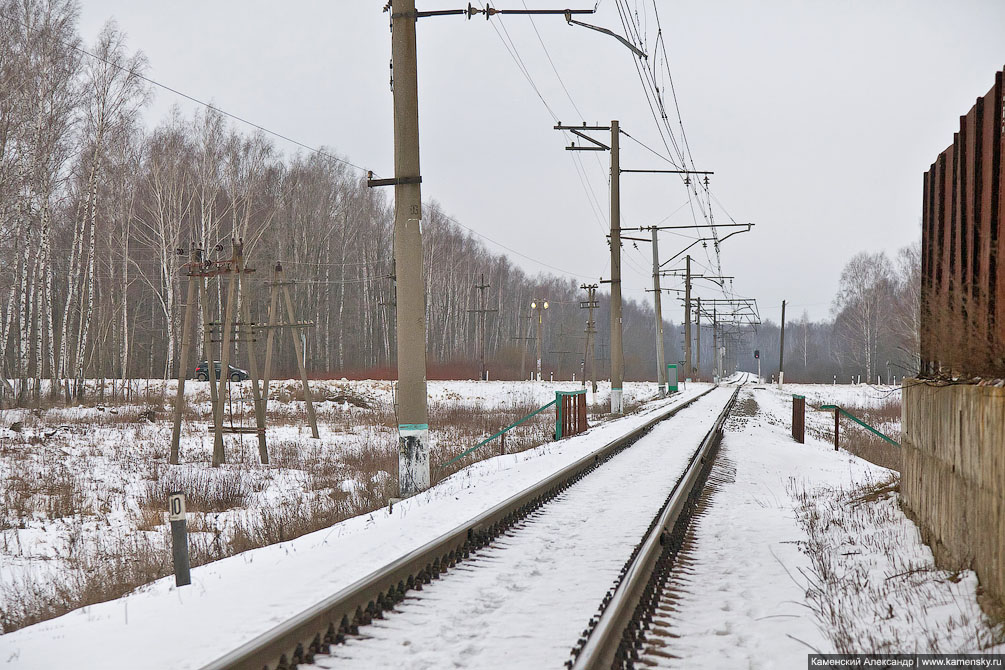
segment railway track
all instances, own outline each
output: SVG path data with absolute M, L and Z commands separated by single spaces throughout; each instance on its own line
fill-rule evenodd
M 614 668 L 632 668 L 639 659 L 655 614 L 660 604 L 678 553 L 682 547 L 692 515 L 703 491 L 703 487 L 713 466 L 722 434 L 723 425 L 734 405 L 739 392 L 739 384 L 726 406 L 693 455 L 687 467 L 681 474 L 660 512 L 622 570 L 619 581 L 604 597 L 597 615 L 589 620 L 587 627 L 572 651 L 566 666 L 574 670 L 594 670 Z
M 314 663 L 321 667 L 383 667 L 402 654 L 400 637 L 422 630 L 441 656 L 444 636 L 453 639 L 458 654 L 469 654 L 487 629 L 519 638 L 520 630 L 510 630 L 507 621 L 530 623 L 536 615 L 543 623 L 531 624 L 556 642 L 543 651 L 552 665 L 560 667 L 588 614 L 602 601 L 601 612 L 588 623 L 569 663 L 579 667 L 606 667 L 601 659 L 625 657 L 625 651 L 609 652 L 616 627 L 634 621 L 623 612 L 636 611 L 646 588 L 638 586 L 636 574 L 658 563 L 662 554 L 650 546 L 674 535 L 678 517 L 687 510 L 687 497 L 706 471 L 737 391 L 718 387 L 657 416 L 638 429 L 589 454 L 532 487 L 373 573 L 208 665 L 205 669 L 238 668 L 285 670 Z M 538 645 L 504 646 L 485 644 L 479 648 L 489 654 L 480 664 L 489 664 L 492 653 L 510 661 L 528 651 L 520 665 L 539 668 Z M 645 537 L 619 573 L 625 552 L 640 536 Z M 423 654 L 419 644 L 408 648 L 409 657 Z M 668 496 L 666 482 L 677 480 Z M 558 621 L 573 629 L 559 632 Z M 679 449 L 666 448 L 678 437 Z M 545 593 L 560 593 L 550 602 Z M 605 597 L 603 590 L 616 580 Z M 450 579 L 438 579 L 449 570 Z M 681 413 L 677 421 L 664 422 Z

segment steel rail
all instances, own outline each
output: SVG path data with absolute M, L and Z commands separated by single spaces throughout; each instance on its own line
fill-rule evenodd
M 328 653 L 331 645 L 343 642 L 347 634 L 355 634 L 359 626 L 366 625 L 402 600 L 409 589 L 420 589 L 441 573 L 496 537 L 597 467 L 612 456 L 637 441 L 658 423 L 671 417 L 713 391 L 714 386 L 689 400 L 657 414 L 639 427 L 584 456 L 538 483 L 515 495 L 328 597 L 302 612 L 204 666 L 202 670 L 290 670 L 300 664 L 312 662 L 315 654 Z
M 573 658 L 565 666 L 574 670 L 608 670 L 613 667 L 631 666 L 633 650 L 625 647 L 634 646 L 637 639 L 633 627 L 640 617 L 646 594 L 653 589 L 652 580 L 658 563 L 671 541 L 669 535 L 688 506 L 698 484 L 702 482 L 701 473 L 707 474 L 714 448 L 721 439 L 723 425 L 734 405 L 742 384 L 738 384 L 732 396 L 692 456 L 686 469 L 671 492 L 662 510 L 639 546 L 636 553 L 623 570 L 621 580 L 604 601 L 599 617 L 592 618 L 579 643 L 572 651 Z

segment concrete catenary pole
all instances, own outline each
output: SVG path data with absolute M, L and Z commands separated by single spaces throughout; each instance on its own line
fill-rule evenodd
M 692 379 L 692 350 L 691 327 L 691 315 L 690 311 L 691 303 L 690 293 L 691 289 L 690 255 L 686 255 L 685 292 L 684 328 L 685 350 L 684 373 L 684 379 Z
M 695 320 L 696 332 L 696 363 L 695 378 L 700 380 L 701 356 L 701 343 L 700 339 L 701 331 L 700 319 L 701 313 L 701 300 L 699 296 L 696 300 Z
M 781 389 L 783 385 L 783 378 L 784 344 L 785 322 L 785 313 L 786 301 L 782 301 L 781 321 L 780 342 L 779 367 L 778 388 Z
M 590 365 L 592 385 L 592 393 L 597 394 L 597 376 L 595 348 L 596 330 L 596 324 L 594 320 L 594 310 L 597 304 L 596 299 L 597 284 L 588 285 L 584 284 L 580 287 L 588 291 L 587 307 L 588 311 L 588 320 L 586 330 L 586 347 L 584 353 L 583 385 L 585 386 L 586 380 L 585 366 L 588 359 L 590 361 Z
M 720 359 L 720 353 L 718 347 L 718 342 L 717 327 L 718 329 L 716 306 L 713 305 L 712 327 L 713 339 L 713 383 L 718 384 L 721 374 L 720 370 L 721 366 Z
M 421 229 L 421 205 L 417 85 L 415 0 L 391 0 L 395 183 L 394 244 L 398 381 L 397 388 L 397 412 L 399 440 L 399 490 L 402 497 L 411 496 L 429 487 L 430 480 L 429 435 L 426 378 L 426 332 Z
M 656 341 L 657 377 L 661 396 L 665 395 L 667 383 L 664 348 L 663 328 L 661 304 L 660 268 L 658 249 L 658 228 L 654 225 L 651 230 L 652 234 L 653 276 L 654 306 L 655 311 L 656 329 L 655 335 Z
M 611 303 L 610 310 L 611 344 L 610 356 L 611 362 L 611 413 L 617 415 L 623 413 L 623 383 L 624 369 L 622 335 L 622 304 L 620 236 L 620 192 L 619 121 L 611 120 L 611 172 L 610 215 L 611 235 L 610 239 L 611 261 Z

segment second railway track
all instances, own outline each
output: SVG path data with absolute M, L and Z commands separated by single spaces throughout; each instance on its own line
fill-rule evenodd
M 655 528 L 667 525 L 666 515 L 683 487 L 692 487 L 699 478 L 689 473 L 703 468 L 708 443 L 716 441 L 737 392 L 734 386 L 715 388 L 573 464 L 454 531 L 388 565 L 206 667 L 286 669 L 314 663 L 319 667 L 562 667 L 578 637 L 585 635 L 576 649 L 577 663 L 594 657 L 586 641 L 607 624 L 596 625 L 597 604 L 625 606 L 622 586 L 630 581 L 632 561 L 648 557 L 646 546 Z M 600 646 L 612 658 L 609 641 Z

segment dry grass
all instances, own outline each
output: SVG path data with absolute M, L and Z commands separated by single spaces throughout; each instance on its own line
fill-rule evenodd
M 877 465 L 900 472 L 901 464 L 900 448 L 875 435 L 842 415 L 840 427 L 839 446 L 844 450 Z M 891 395 L 880 403 L 875 405 L 842 404 L 841 407 L 899 443 L 901 435 L 901 397 L 897 394 Z M 822 440 L 833 441 L 833 420 L 830 418 L 822 423 L 807 424 L 807 432 Z M 832 417 L 832 411 L 826 413 Z
M 855 455 L 876 464 L 899 472 L 901 467 L 900 448 L 886 441 L 844 417 L 841 426 L 843 434 L 840 439 L 840 446 Z M 848 405 L 845 409 L 886 435 L 899 442 L 901 437 L 901 400 L 898 394 L 888 398 L 877 406 L 856 407 Z
M 820 627 L 831 640 L 837 653 L 953 653 L 991 650 L 1005 641 L 1005 628 L 986 619 L 969 590 L 976 586 L 975 576 L 952 573 L 936 569 L 929 552 L 919 542 L 913 524 L 906 523 L 898 505 L 899 479 L 893 477 L 849 490 L 822 489 L 809 491 L 790 481 L 789 492 L 798 502 L 797 517 L 809 537 L 803 548 L 811 563 L 810 569 L 800 571 L 806 584 L 807 602 L 815 613 Z
M 398 459 L 394 408 L 389 402 L 357 392 L 351 385 L 328 385 L 326 394 L 315 384 L 317 420 L 329 437 L 321 443 L 307 438 L 308 432 L 288 429 L 307 425 L 299 382 L 279 382 L 273 387 L 268 420 L 270 428 L 283 428 L 283 437 L 269 436 L 270 465 L 259 466 L 254 439 L 227 437 L 229 466 L 211 469 L 206 459 L 174 467 L 166 463 L 172 399 L 153 389 L 146 395 L 133 388 L 132 403 L 112 400 L 109 393 L 102 405 L 14 410 L 13 417 L 24 424 L 21 434 L 0 433 L 0 553 L 32 559 L 34 549 L 25 543 L 16 529 L 46 530 L 53 533 L 58 562 L 0 583 L 0 632 L 7 632 L 121 595 L 171 573 L 170 541 L 166 515 L 167 494 L 179 489 L 186 494 L 192 566 L 291 539 L 383 507 L 397 492 Z M 537 408 L 529 394 L 502 407 L 488 408 L 463 403 L 460 397 L 430 404 L 430 423 L 436 426 L 431 456 L 433 484 L 473 462 L 497 455 L 502 443 L 497 439 L 449 468 L 439 465 Z M 554 410 L 546 410 L 507 434 L 506 453 L 531 449 L 552 439 Z M 207 460 L 212 441 L 204 426 L 208 417 L 205 402 L 186 403 L 183 444 L 198 445 Z M 254 424 L 252 408 L 235 385 L 234 423 Z M 108 513 L 125 508 L 125 522 L 110 525 Z M 589 422 L 595 424 L 606 407 L 595 407 Z M 634 411 L 642 404 L 632 401 L 625 411 Z
M 55 519 L 70 517 L 84 513 L 86 500 L 79 476 L 74 473 L 63 463 L 47 465 L 38 463 L 27 458 L 11 459 L 5 476 L 0 476 L 0 500 L 2 504 L 0 511 L 0 531 L 17 528 L 25 528 L 30 521 L 36 518 Z
M 169 494 L 176 491 L 184 492 L 187 512 L 220 512 L 245 506 L 251 489 L 249 483 L 239 471 L 218 469 L 211 470 L 177 469 L 171 468 L 156 480 L 147 482 L 145 494 L 139 501 L 140 508 L 161 510 L 166 509 Z

